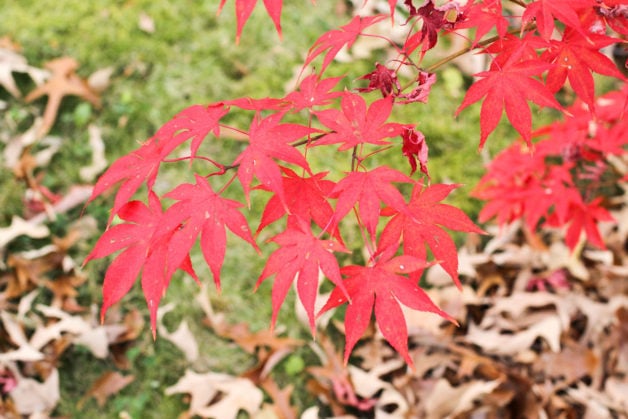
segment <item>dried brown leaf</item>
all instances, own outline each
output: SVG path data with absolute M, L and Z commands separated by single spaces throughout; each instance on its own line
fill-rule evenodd
M 439 419 L 447 417 L 454 417 L 458 414 L 469 412 L 474 406 L 474 401 L 479 400 L 484 396 L 494 391 L 501 383 L 497 380 L 484 382 L 482 381 L 472 381 L 453 388 L 446 379 L 439 379 L 432 392 L 425 402 L 425 415 L 426 419 Z
M 484 330 L 472 324 L 469 325 L 469 330 L 465 338 L 465 340 L 481 347 L 484 351 L 495 354 L 510 355 L 515 355 L 530 348 L 534 342 L 539 337 L 543 337 L 553 352 L 560 352 L 560 336 L 562 331 L 561 322 L 557 316 L 548 314 L 545 319 L 525 330 L 517 332 L 513 334 L 503 334 L 498 330 Z
M 100 173 L 108 166 L 108 162 L 105 156 L 105 147 L 103 142 L 101 129 L 95 125 L 91 124 L 88 126 L 89 140 L 89 146 L 92 153 L 92 161 L 90 165 L 83 167 L 79 170 L 79 174 L 82 180 L 86 182 L 93 182 L 98 175 Z
M 96 71 L 89 76 L 87 80 L 87 83 L 91 90 L 97 93 L 101 93 L 106 90 L 109 86 L 111 77 L 114 71 L 114 67 L 106 67 Z
M 129 384 L 134 381 L 135 377 L 132 375 L 125 376 L 119 373 L 120 372 L 109 371 L 100 376 L 92 385 L 91 387 L 82 399 L 78 402 L 77 406 L 80 410 L 89 397 L 93 397 L 96 399 L 98 406 L 103 407 L 111 396 L 116 395 L 121 390 Z
M 28 221 L 26 221 L 17 216 L 13 216 L 10 226 L 2 228 L 0 228 L 0 252 L 4 251 L 5 246 L 19 236 L 24 235 L 34 238 L 42 238 L 47 237 L 50 233 L 47 227 L 38 225 Z
M 259 411 L 263 398 L 262 390 L 254 386 L 250 380 L 224 374 L 209 372 L 204 374 L 200 374 L 187 370 L 184 376 L 174 385 L 165 389 L 166 396 L 178 393 L 185 393 L 190 395 L 190 407 L 188 411 L 189 415 L 198 415 L 202 417 L 225 419 L 236 418 L 241 409 L 252 415 Z
M 139 29 L 147 33 L 151 34 L 155 32 L 155 25 L 154 21 L 147 13 L 142 11 L 139 16 L 138 23 L 138 25 Z
M 18 385 L 9 394 L 15 405 L 16 410 L 22 415 L 49 414 L 55 407 L 60 399 L 59 380 L 59 374 L 57 369 L 53 369 L 48 377 L 43 383 L 30 378 L 22 377 L 18 372 Z
M 292 405 L 290 400 L 293 390 L 292 384 L 281 389 L 275 381 L 270 377 L 266 377 L 260 384 L 261 388 L 271 397 L 273 401 L 272 408 L 276 418 L 283 419 L 297 419 L 297 409 Z
M 18 88 L 13 77 L 13 73 L 25 73 L 29 75 L 37 85 L 42 84 L 51 74 L 47 71 L 29 66 L 25 57 L 21 55 L 13 50 L 4 47 L 0 47 L 0 85 L 4 87 L 11 95 L 17 98 L 21 97 L 21 93 Z
M 194 335 L 190 330 L 188 325 L 185 320 L 182 321 L 174 332 L 170 333 L 163 323 L 163 317 L 175 308 L 175 304 L 171 303 L 158 308 L 157 321 L 157 329 L 160 336 L 169 341 L 179 348 L 184 354 L 188 362 L 193 362 L 198 358 L 199 354 L 198 344 Z
M 41 138 L 48 133 L 54 124 L 57 116 L 59 107 L 63 98 L 69 95 L 77 96 L 88 101 L 98 109 L 101 105 L 100 97 L 93 91 L 90 88 L 86 81 L 79 77 L 75 72 L 79 67 L 78 63 L 74 58 L 68 57 L 63 57 L 45 63 L 45 67 L 50 70 L 52 74 L 45 84 L 41 85 L 32 91 L 25 97 L 25 101 L 29 103 L 43 96 L 48 96 L 48 100 L 46 106 L 43 117 L 43 124 L 37 133 L 37 137 Z

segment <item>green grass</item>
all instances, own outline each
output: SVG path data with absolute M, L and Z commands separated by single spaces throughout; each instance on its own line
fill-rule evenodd
M 244 31 L 240 46 L 234 46 L 235 24 L 232 1 L 216 19 L 217 0 L 159 2 L 144 0 L 111 1 L 53 0 L 0 1 L 2 20 L 0 36 L 8 36 L 20 45 L 30 64 L 41 67 L 45 61 L 69 54 L 80 62 L 79 74 L 84 77 L 99 69 L 110 66 L 114 69 L 110 87 L 103 94 L 103 109 L 95 109 L 75 98 L 65 98 L 52 133 L 64 139 L 61 151 L 41 174 L 45 186 L 60 193 L 79 181 L 78 170 L 92 158 L 87 143 L 86 125 L 93 122 L 102 128 L 110 163 L 152 135 L 165 122 L 186 106 L 242 97 L 283 96 L 285 87 L 312 42 L 322 33 L 346 21 L 333 11 L 333 2 L 319 2 L 315 8 L 308 2 L 286 2 L 282 20 L 284 35 L 281 43 L 260 3 Z M 116 417 L 124 411 L 134 418 L 175 417 L 186 407 L 182 397 L 164 397 L 164 389 L 176 382 L 187 367 L 179 350 L 163 339 L 153 342 L 147 329 L 129 355 L 136 380 L 101 408 L 91 398 L 79 412 L 76 404 L 99 375 L 114 368 L 111 360 L 96 360 L 85 350 L 72 346 L 61 360 L 61 402 L 54 415 L 76 417 Z M 455 71 L 442 76 L 447 82 L 434 86 L 429 104 L 408 105 L 395 116 L 400 120 L 417 122 L 427 138 L 430 149 L 430 169 L 434 182 L 446 181 L 466 184 L 450 201 L 475 215 L 480 205 L 468 198 L 468 192 L 482 173 L 481 155 L 476 151 L 479 137 L 477 106 L 463 112 L 457 120 L 452 115 L 460 101 L 461 75 Z M 253 330 L 268 328 L 271 316 L 270 293 L 272 281 L 266 281 L 257 293 L 251 292 L 265 260 L 240 240 L 231 236 L 223 272 L 223 294 L 212 293 L 212 304 L 233 322 L 248 322 Z M 191 280 L 176 277 L 163 301 L 178 304 L 168 321 L 173 326 L 185 317 L 195 332 L 203 354 L 193 367 L 199 371 L 213 370 L 238 374 L 252 366 L 253 360 L 230 343 L 218 338 L 201 324 L 201 310 L 192 302 L 198 289 Z M 281 384 L 298 383 L 294 402 L 302 408 L 314 401 L 297 377 L 304 363 L 314 362 L 316 356 L 305 346 L 279 366 L 276 373 Z M 13 214 L 21 214 L 24 186 L 15 184 L 12 174 L 0 170 L 0 221 L 6 226 Z M 30 125 L 35 109 L 43 109 L 45 99 L 28 106 L 0 89 L 0 99 L 9 102 L 7 113 L 14 123 L 9 134 L 14 135 Z M 99 289 L 107 262 L 95 261 L 85 268 L 90 280 L 81 291 L 81 303 L 100 303 Z M 330 147 L 313 150 L 312 166 L 317 170 L 330 170 L 330 164 L 348 171 L 350 161 Z M 292 308 L 295 297 L 291 292 L 277 321 L 294 337 L 310 339 L 308 331 L 294 319 Z M 215 142 L 205 145 L 221 162 L 229 163 L 243 145 L 236 142 Z M 186 164 L 165 171 L 164 181 L 157 186 L 165 190 L 184 180 L 191 180 Z M 96 217 L 103 231 L 112 199 L 106 196 L 88 207 L 85 213 Z M 371 69 L 369 63 L 340 64 L 332 70 L 353 80 Z M 373 158 L 373 164 L 388 164 L 406 172 L 410 166 L 398 151 Z M 123 307 L 138 307 L 149 319 L 138 285 L 121 303 Z M 491 152 L 513 138 L 512 132 L 500 127 L 487 144 Z M 152 35 L 139 30 L 138 21 L 141 12 L 154 19 L 156 30 Z M 78 245 L 76 260 L 82 260 L 97 237 Z M 252 216 L 258 216 L 266 197 L 254 193 Z M 33 87 L 28 78 L 18 76 L 24 93 Z M 199 268 L 199 274 L 208 283 L 212 282 L 208 268 Z M 64 220 L 68 222 L 80 216 L 80 209 L 70 212 Z M 200 253 L 195 254 L 195 266 L 202 266 Z M 234 115 L 232 122 L 244 121 L 242 115 Z M 261 236 L 262 240 L 271 236 L 272 228 Z M 265 248 L 264 257 L 273 249 Z

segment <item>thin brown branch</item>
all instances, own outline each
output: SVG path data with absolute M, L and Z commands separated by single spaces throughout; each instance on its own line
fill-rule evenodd
M 429 72 L 433 72 L 440 67 L 445 64 L 477 48 L 480 48 L 488 45 L 502 38 L 501 36 L 497 35 L 479 42 L 476 45 L 470 44 L 462 49 L 444 58 L 427 68 L 425 71 Z M 536 24 L 533 23 L 526 26 L 523 30 L 525 32 L 536 29 Z M 516 34 L 521 32 L 521 28 L 514 28 L 510 30 L 509 29 L 508 34 Z
M 527 5 L 523 0 L 510 0 L 510 2 L 514 3 L 526 9 Z

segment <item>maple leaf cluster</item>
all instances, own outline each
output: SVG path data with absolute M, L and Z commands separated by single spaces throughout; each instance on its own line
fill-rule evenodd
M 342 77 L 327 77 L 325 73 L 341 50 L 349 48 L 361 37 L 372 36 L 368 31 L 388 19 L 398 20 L 396 0 L 389 0 L 390 15 L 355 16 L 345 25 L 322 34 L 307 52 L 301 75 L 316 61 L 322 62 L 291 91 L 279 98 L 243 98 L 189 107 L 178 114 L 135 151 L 115 161 L 96 183 L 90 201 L 118 186 L 108 228 L 86 260 L 118 254 L 105 275 L 103 313 L 127 293 L 139 274 L 155 331 L 157 306 L 178 268 L 197 278 L 189 256 L 197 240 L 218 288 L 225 254 L 227 229 L 258 250 L 257 235 L 271 224 L 281 223 L 281 232 L 267 241 L 276 245 L 256 284 L 274 276 L 272 325 L 293 282 L 314 334 L 316 316 L 347 302 L 345 362 L 373 317 L 385 338 L 408 362 L 407 331 L 401 306 L 434 313 L 455 322 L 435 305 L 418 285 L 423 269 L 438 262 L 459 287 L 457 249 L 445 229 L 483 233 L 460 209 L 441 203 L 458 185 L 430 184 L 427 163 L 427 141 L 414 123 L 399 123 L 392 118 L 394 107 L 428 102 L 430 88 L 436 81 L 435 69 L 420 66 L 425 56 L 437 43 L 439 37 L 450 33 L 470 39 L 466 51 L 476 50 L 490 59 L 487 70 L 478 73 L 456 113 L 480 101 L 480 148 L 498 125 L 503 110 L 526 144 L 512 146 L 494 161 L 477 194 L 490 201 L 482 214 L 482 221 L 495 216 L 504 223 L 523 217 L 532 229 L 540 222 L 568 226 L 567 241 L 571 247 L 583 229 L 592 243 L 601 245 L 595 223 L 610 218 L 598 197 L 579 193 L 577 176 L 602 174 L 607 155 L 624 156 L 626 141 L 626 88 L 599 100 L 595 98 L 593 71 L 625 83 L 625 78 L 600 49 L 620 40 L 608 30 L 627 36 L 625 7 L 616 2 L 591 0 L 514 2 L 525 9 L 508 17 L 500 0 L 432 2 L 403 2 L 407 35 L 402 45 L 384 37 L 398 56 L 355 81 L 367 80 L 369 85 L 351 90 L 336 89 Z M 203 173 L 195 173 L 195 183 L 182 184 L 160 196 L 153 187 L 162 165 L 188 160 L 208 164 Z M 201 142 L 224 137 L 223 130 L 245 133 L 248 144 L 230 164 L 200 153 Z M 251 193 L 269 193 L 256 234 L 252 234 L 241 203 L 225 197 L 225 190 L 239 187 L 249 207 Z M 308 157 L 322 146 L 337 147 L 338 155 L 346 155 L 347 166 L 335 171 L 334 176 L 312 169 Z M 345 229 L 358 225 L 366 262 L 342 266 L 334 252 L 349 252 L 344 237 Z M 566 119 L 542 130 L 532 131 L 532 113 L 528 101 L 558 110 Z M 407 156 L 411 174 L 374 163 L 372 156 L 389 150 Z M 238 39 L 257 1 L 235 0 Z M 335 287 L 323 309 L 316 313 L 315 304 L 322 273 Z M 567 110 L 555 96 L 568 83 L 581 101 Z M 250 114 L 250 125 L 245 128 L 223 124 L 224 117 L 235 111 Z M 282 0 L 264 0 L 265 6 L 279 33 Z M 148 205 L 134 198 L 143 185 L 148 191 Z M 402 69 L 416 72 L 403 87 Z M 560 155 L 560 164 L 548 165 L 547 160 Z M 188 142 L 189 155 L 179 157 Z M 382 97 L 371 97 L 378 90 Z
M 480 213 L 480 223 L 496 216 L 498 222 L 503 225 L 522 218 L 530 231 L 536 230 L 540 223 L 553 227 L 567 226 L 566 244 L 573 250 L 580 240 L 581 233 L 585 233 L 588 241 L 600 248 L 606 247 L 598 229 L 599 221 L 615 221 L 603 204 L 604 189 L 613 188 L 620 182 L 613 165 L 625 155 L 625 148 L 628 143 L 628 123 L 623 116 L 627 103 L 628 86 L 624 86 L 622 91 L 610 93 L 599 98 L 596 104 L 598 110 L 596 119 L 588 112 L 586 104 L 578 102 L 569 109 L 570 117 L 537 130 L 533 135 L 539 139 L 532 154 L 525 144 L 516 143 L 500 153 L 491 163 L 474 191 L 475 196 L 489 202 Z

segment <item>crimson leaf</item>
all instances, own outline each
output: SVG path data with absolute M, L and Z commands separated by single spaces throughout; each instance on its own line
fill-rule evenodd
M 310 177 L 303 177 L 298 175 L 293 171 L 284 167 L 280 167 L 284 173 L 283 182 L 286 198 L 286 206 L 283 205 L 277 195 L 272 195 L 265 208 L 257 231 L 258 233 L 267 226 L 288 213 L 297 217 L 289 217 L 288 221 L 289 225 L 295 220 L 299 219 L 308 223 L 313 220 L 318 227 L 331 233 L 338 241 L 342 242 L 338 229 L 331 226 L 332 217 L 334 212 L 328 200 L 335 185 L 332 181 L 324 179 L 326 172 L 315 174 Z M 261 189 L 267 189 L 262 184 Z
M 531 132 L 531 112 L 526 100 L 530 100 L 541 106 L 548 106 L 561 110 L 561 106 L 556 100 L 550 91 L 539 81 L 531 77 L 549 69 L 553 66 L 539 60 L 529 60 L 518 62 L 519 54 L 513 54 L 503 66 L 494 68 L 489 71 L 479 72 L 475 76 L 482 78 L 473 84 L 468 90 L 462 103 L 456 112 L 456 116 L 466 107 L 480 100 L 485 96 L 481 109 L 480 117 L 481 131 L 480 147 L 483 147 L 487 137 L 496 128 L 504 108 L 513 126 L 529 144 Z
M 334 283 L 341 294 L 346 295 L 343 291 L 344 286 L 341 280 L 338 263 L 331 251 L 348 252 L 343 246 L 335 241 L 327 240 L 320 240 L 314 236 L 306 223 L 296 223 L 271 239 L 281 247 L 269 257 L 266 265 L 257 282 L 256 288 L 268 277 L 275 275 L 275 280 L 272 291 L 272 327 L 274 327 L 279 310 L 293 281 L 297 280 L 297 293 L 307 313 L 312 334 L 315 335 L 314 314 L 314 306 L 319 284 L 319 269 Z
M 386 15 L 377 15 L 373 16 L 368 16 L 364 17 L 356 16 L 347 24 L 336 30 L 328 31 L 318 38 L 310 49 L 304 63 L 303 68 L 309 64 L 319 55 L 328 50 L 324 58 L 319 74 L 322 74 L 341 49 L 345 46 L 349 49 L 364 29 L 386 18 Z
M 390 143 L 383 138 L 389 138 L 401 134 L 407 125 L 396 123 L 386 123 L 392 110 L 393 100 L 390 96 L 375 101 L 367 108 L 365 100 L 359 94 L 345 92 L 341 100 L 341 110 L 329 109 L 315 112 L 321 123 L 330 128 L 332 132 L 317 140 L 314 145 L 320 145 L 340 143 L 339 151 L 347 150 L 364 143 L 379 145 L 384 145 Z
M 385 166 L 381 166 L 371 171 L 365 172 L 352 172 L 338 182 L 331 195 L 338 198 L 334 216 L 334 226 L 359 202 L 358 212 L 368 232 L 374 237 L 380 214 L 380 202 L 384 203 L 400 212 L 407 212 L 405 200 L 397 188 L 392 185 L 393 182 L 414 183 L 411 179 L 402 173 Z
M 239 202 L 221 197 L 213 191 L 208 181 L 199 175 L 195 175 L 196 184 L 181 184 L 164 196 L 179 201 L 166 210 L 163 230 L 176 229 L 176 233 L 171 241 L 171 258 L 175 261 L 185 258 L 199 235 L 202 253 L 213 274 L 216 287 L 220 290 L 220 271 L 224 260 L 226 248 L 226 234 L 225 227 L 260 251 L 251 235 L 246 219 L 238 209 L 243 206 Z
M 243 187 L 247 201 L 250 205 L 249 197 L 250 185 L 255 175 L 263 185 L 278 195 L 284 206 L 286 202 L 281 173 L 278 166 L 272 159 L 276 158 L 299 166 L 309 172 L 309 166 L 303 155 L 289 144 L 297 139 L 318 131 L 300 124 L 279 124 L 284 113 L 277 113 L 260 120 L 257 115 L 250 125 L 249 138 L 250 144 L 234 161 L 233 165 L 239 165 L 237 175 Z
M 103 287 L 103 303 L 101 313 L 102 320 L 107 310 L 129 292 L 137 276 L 142 271 L 142 287 L 150 313 L 153 336 L 156 330 L 156 314 L 159 303 L 168 285 L 173 272 L 179 267 L 196 278 L 188 255 L 174 262 L 169 256 L 169 241 L 176 230 L 164 228 L 164 218 L 159 198 L 150 191 L 147 205 L 139 201 L 130 201 L 121 208 L 118 214 L 121 219 L 127 222 L 110 227 L 100 238 L 84 262 L 103 257 L 124 249 L 109 266 L 105 275 Z
M 346 341 L 343 361 L 347 363 L 352 350 L 369 325 L 374 307 L 376 322 L 385 338 L 404 358 L 409 365 L 414 366 L 408 353 L 407 342 L 407 329 L 404 315 L 399 303 L 415 310 L 433 312 L 456 324 L 454 319 L 438 308 L 416 282 L 400 274 L 404 274 L 424 269 L 428 265 L 422 260 L 409 256 L 401 256 L 392 259 L 379 261 L 373 266 L 366 267 L 353 265 L 341 268 L 341 273 L 345 276 L 343 288 L 338 287 L 334 289 L 324 307 L 320 310 L 319 315 L 350 300 L 345 316 L 345 325 Z
M 403 253 L 417 258 L 421 260 L 426 260 L 426 246 L 428 246 L 445 271 L 452 277 L 457 286 L 461 286 L 458 277 L 458 264 L 457 249 L 452 239 L 440 226 L 453 230 L 479 233 L 484 234 L 460 209 L 440 202 L 450 194 L 458 185 L 437 184 L 423 188 L 417 184 L 414 189 L 408 207 L 409 211 L 401 212 L 394 208 L 388 208 L 385 213 L 393 216 L 382 231 L 378 253 L 385 255 L 394 255 L 397 251 L 400 241 L 403 240 Z M 414 273 L 411 278 L 418 279 L 419 273 Z

